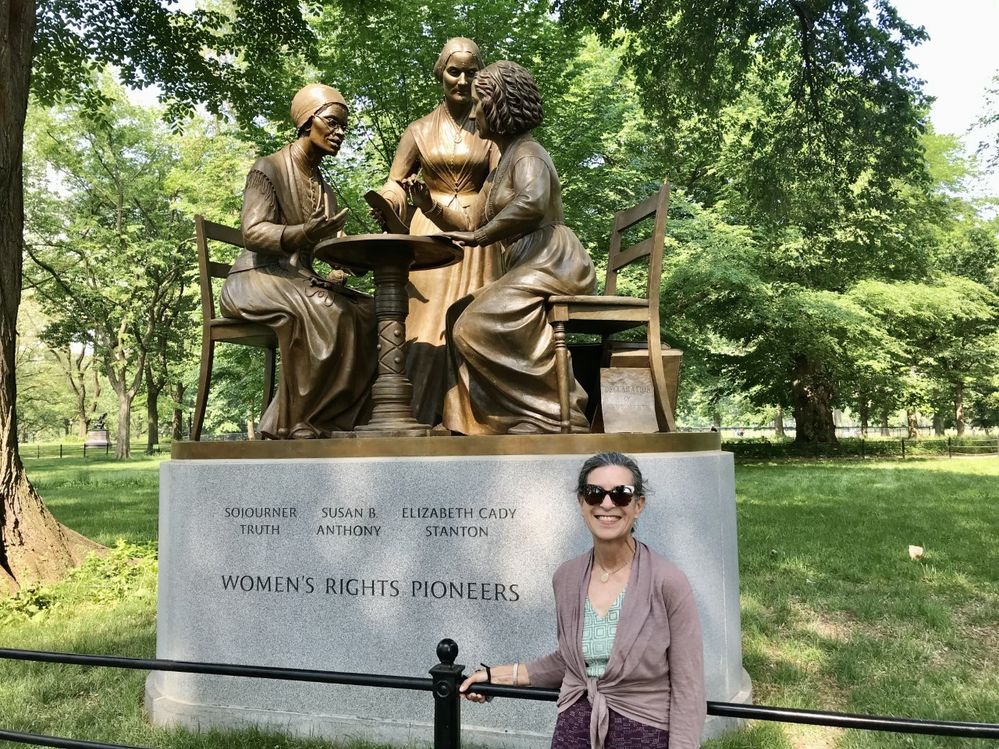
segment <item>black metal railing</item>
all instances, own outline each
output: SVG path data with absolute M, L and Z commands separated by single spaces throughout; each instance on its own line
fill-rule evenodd
M 432 692 L 434 699 L 434 749 L 460 749 L 460 697 L 458 689 L 463 678 L 464 666 L 455 663 L 459 648 L 453 640 L 444 639 L 437 646 L 438 664 L 430 669 L 431 678 L 241 665 L 77 654 L 0 648 L 0 659 L 157 671 L 192 673 L 410 690 Z M 999 724 L 930 720 L 843 713 L 707 701 L 707 713 L 712 716 L 816 725 L 844 729 L 854 729 L 981 739 L 999 739 Z M 27 744 L 74 749 L 141 749 L 145 748 L 5 730 L 0 726 L 0 740 Z M 472 691 L 491 696 L 546 701 L 556 701 L 558 690 L 490 684 L 475 684 Z
M 116 443 L 108 443 L 100 445 L 91 445 L 77 442 L 75 443 L 20 443 L 18 447 L 20 458 L 25 459 L 61 458 L 108 459 L 113 459 L 116 453 Z M 129 442 L 129 453 L 134 457 L 150 454 L 158 454 L 169 450 L 169 443 L 157 443 L 152 446 L 150 453 L 148 444 L 144 442 Z

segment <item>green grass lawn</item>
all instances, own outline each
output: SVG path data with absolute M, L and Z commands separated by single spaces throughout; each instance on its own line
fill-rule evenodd
M 909 717 L 999 722 L 999 458 L 933 461 L 763 464 L 737 466 L 744 663 L 753 679 L 756 703 Z M 83 533 L 115 548 L 107 558 L 94 560 L 61 584 L 35 589 L 0 604 L 0 646 L 152 657 L 155 651 L 155 539 L 159 456 L 124 462 L 73 459 L 29 460 L 29 474 L 58 518 Z M 140 745 L 171 747 L 319 747 L 327 743 L 295 741 L 256 732 L 193 734 L 148 727 L 140 710 L 145 673 L 0 662 L 0 728 Z M 759 722 L 746 731 L 708 745 L 714 749 L 812 749 L 876 747 L 985 747 L 990 742 L 836 730 Z M 909 559 L 909 544 L 925 547 L 922 560 Z

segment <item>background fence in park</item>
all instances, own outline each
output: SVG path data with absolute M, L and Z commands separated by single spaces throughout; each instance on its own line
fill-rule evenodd
M 78 442 L 76 443 L 20 443 L 18 449 L 22 459 L 61 458 L 113 458 L 116 452 L 116 444 L 111 444 L 100 446 L 89 446 Z M 148 446 L 146 442 L 130 443 L 130 454 L 135 455 L 140 455 L 147 452 Z M 157 444 L 153 445 L 152 452 L 157 453 L 169 451 L 169 442 L 163 445 Z
M 464 677 L 463 666 L 455 663 L 459 648 L 453 640 L 444 639 L 437 646 L 438 663 L 429 670 L 431 678 L 339 672 L 151 659 L 141 659 L 0 648 L 0 660 L 5 659 L 86 666 L 219 675 L 432 692 L 434 701 L 434 749 L 460 749 L 461 731 L 459 685 Z M 707 701 L 707 713 L 712 716 L 782 722 L 899 733 L 989 739 L 999 739 L 999 724 L 930 720 L 864 715 Z M 138 747 L 11 731 L 0 725 L 0 740 L 37 745 L 81 749 L 142 749 Z M 477 683 L 473 690 L 484 695 L 555 702 L 558 690 Z
M 747 460 L 851 458 L 862 459 L 874 458 L 951 457 L 992 455 L 999 456 L 999 437 L 946 437 L 945 438 L 887 439 L 840 438 L 836 444 L 801 444 L 789 441 L 773 441 L 763 438 L 751 438 L 723 441 L 722 449 L 734 453 L 737 459 Z
M 874 458 L 947 457 L 999 455 L 999 437 L 958 437 L 903 439 L 879 438 L 840 438 L 836 444 L 804 445 L 791 441 L 760 438 L 723 439 L 722 449 L 734 453 L 739 460 L 820 459 L 849 458 L 864 459 Z M 47 443 L 22 443 L 19 447 L 21 457 L 28 459 L 81 457 L 94 458 L 114 457 L 115 446 L 88 447 L 80 443 L 59 444 Z M 130 451 L 133 456 L 147 453 L 148 446 L 144 442 L 131 444 Z M 168 452 L 170 443 L 153 445 L 153 453 Z

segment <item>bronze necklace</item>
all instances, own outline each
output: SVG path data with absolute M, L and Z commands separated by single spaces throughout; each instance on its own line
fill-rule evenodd
M 453 136 L 453 142 L 455 146 L 463 141 L 466 132 L 465 127 L 468 121 L 471 112 L 471 108 L 467 111 L 460 124 L 455 120 L 451 113 L 446 101 L 445 100 L 443 108 L 448 119 L 456 130 Z

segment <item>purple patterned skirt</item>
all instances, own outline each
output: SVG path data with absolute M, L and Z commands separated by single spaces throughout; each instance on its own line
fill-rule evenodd
M 668 749 L 668 732 L 630 719 L 610 710 L 609 717 L 608 731 L 605 742 L 606 749 Z M 584 697 L 559 714 L 552 740 L 552 749 L 590 749 L 590 726 L 591 706 L 589 701 Z

